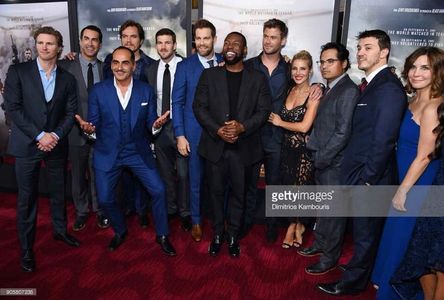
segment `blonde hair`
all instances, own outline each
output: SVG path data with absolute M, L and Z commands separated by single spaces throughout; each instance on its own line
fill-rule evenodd
M 299 59 L 300 60 L 306 60 L 308 63 L 309 69 L 311 70 L 313 66 L 313 60 L 311 55 L 308 51 L 304 50 L 302 50 L 300 51 L 294 55 L 291 61 L 291 63 L 292 65 L 294 61 Z

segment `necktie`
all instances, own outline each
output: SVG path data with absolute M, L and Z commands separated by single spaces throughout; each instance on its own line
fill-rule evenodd
M 87 89 L 89 90 L 93 87 L 94 83 L 94 77 L 92 67 L 93 66 L 92 63 L 90 63 L 88 64 L 87 77 Z
M 327 86 L 324 92 L 324 95 L 328 93 L 330 89 L 330 88 L 327 84 Z
M 366 87 L 368 83 L 364 77 L 363 79 L 360 85 L 359 84 L 359 89 L 362 94 L 363 92 Z
M 209 65 L 211 67 L 209 68 L 214 67 L 214 60 L 208 60 L 207 62 Z
M 168 64 L 165 64 L 165 70 L 163 75 L 162 94 L 162 109 L 161 114 L 163 114 L 170 109 L 170 94 L 171 82 L 171 78 Z

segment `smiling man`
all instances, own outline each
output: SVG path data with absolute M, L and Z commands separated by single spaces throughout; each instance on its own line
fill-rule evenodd
M 259 128 L 266 122 L 271 110 L 271 98 L 266 78 L 258 71 L 244 68 L 243 60 L 247 53 L 247 46 L 245 37 L 240 32 L 231 32 L 225 39 L 223 49 L 225 66 L 204 70 L 198 84 L 193 109 L 196 117 L 203 129 L 198 149 L 199 153 L 206 161 L 206 175 L 210 188 L 210 201 L 213 219 L 213 238 L 208 250 L 210 256 L 216 256 L 220 251 L 224 238 L 227 238 L 230 256 L 238 257 L 240 253 L 239 232 L 244 209 L 245 175 L 250 174 L 252 165 L 262 159 L 262 154 Z M 227 207 L 225 211 L 225 193 L 229 187 L 230 192 Z M 225 228 L 225 218 L 227 222 L 227 231 Z

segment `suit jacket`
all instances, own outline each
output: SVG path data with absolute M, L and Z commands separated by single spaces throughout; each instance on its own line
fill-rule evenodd
M 114 166 L 117 156 L 123 145 L 121 143 L 122 138 L 120 127 L 120 102 L 114 84 L 114 77 L 96 84 L 91 91 L 89 95 L 88 120 L 96 126 L 96 139 L 95 143 L 93 164 L 94 168 L 104 171 L 108 171 Z M 147 84 L 139 80 L 133 79 L 133 87 L 129 105 L 131 105 L 131 114 L 130 118 L 131 124 L 132 136 L 138 152 L 146 164 L 150 168 L 155 168 L 155 163 L 154 158 L 149 146 L 151 142 L 151 132 L 153 124 L 157 117 L 156 112 L 156 99 L 152 88 Z
M 225 143 L 217 134 L 218 129 L 227 121 L 225 116 L 229 115 L 230 109 L 229 93 L 227 87 L 226 70 L 223 66 L 204 70 L 198 84 L 193 109 L 197 119 L 204 129 L 199 145 L 199 154 L 208 160 L 215 163 L 220 159 L 224 151 Z M 253 164 L 261 159 L 263 155 L 259 128 L 266 122 L 271 111 L 271 97 L 267 81 L 264 75 L 258 71 L 250 69 L 244 68 L 237 106 L 238 121 L 243 124 L 245 131 L 241 135 L 236 143 L 243 162 L 247 165 Z
M 343 151 L 347 143 L 350 136 L 353 113 L 359 96 L 359 90 L 356 85 L 346 73 L 321 100 L 311 134 L 307 144 L 307 148 L 313 151 L 314 165 L 316 169 L 324 169 L 328 167 L 339 167 L 343 157 Z
M 407 99 L 406 94 L 402 85 L 398 78 L 391 72 L 389 68 L 385 68 L 378 73 L 370 82 L 358 99 L 353 118 L 351 137 L 347 146 L 344 151 L 344 160 L 341 169 L 341 183 L 349 185 L 361 185 L 367 183 L 374 185 L 378 184 L 386 185 L 397 184 L 395 149 L 395 145 L 398 138 L 400 125 L 407 103 Z
M 56 79 L 54 92 L 51 103 L 47 103 L 45 97 L 36 60 L 32 61 L 10 66 L 5 83 L 5 91 L 4 96 L 7 112 L 13 123 L 11 135 L 9 139 L 8 152 L 17 157 L 30 157 L 42 153 L 36 146 L 36 137 L 43 131 L 56 133 L 60 139 L 57 145 L 48 155 L 54 156 L 65 156 L 67 152 L 68 142 L 67 136 L 75 121 L 74 116 L 77 110 L 77 104 L 76 85 L 75 78 L 69 73 L 61 68 L 57 68 L 56 73 Z
M 66 60 L 62 60 L 58 61 L 58 65 L 70 73 L 74 76 L 77 82 L 78 108 L 77 114 L 78 114 L 83 118 L 81 119 L 86 119 L 88 114 L 88 92 L 83 75 L 79 58 L 80 54 L 75 57 L 74 61 Z M 83 133 L 78 123 L 76 122 L 73 127 L 69 135 L 69 142 L 70 146 L 82 146 L 86 143 L 88 139 Z M 99 81 L 103 80 L 103 63 L 99 60 L 97 60 L 97 65 L 99 76 Z
M 172 94 L 173 128 L 174 127 L 175 136 L 185 136 L 191 144 L 198 144 L 202 130 L 194 115 L 192 106 L 193 104 L 196 88 L 201 74 L 204 68 L 199 59 L 197 54 L 195 54 L 180 62 L 177 66 L 173 87 Z M 218 63 L 222 61 L 222 57 L 218 54 L 216 54 L 217 61 Z

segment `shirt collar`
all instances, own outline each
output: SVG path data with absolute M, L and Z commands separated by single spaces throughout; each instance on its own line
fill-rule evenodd
M 79 56 L 79 60 L 82 65 L 87 67 L 90 62 L 94 67 L 96 65 L 97 61 L 97 59 L 92 60 L 92 61 L 86 59 L 86 57 L 85 59 L 81 53 Z
M 39 72 L 41 73 L 43 73 L 41 72 L 46 73 L 39 61 L 39 60 L 38 56 L 37 59 L 36 59 Z M 51 73 L 51 75 L 55 73 L 57 69 L 57 65 L 56 63 Z
M 178 58 L 179 57 L 175 56 L 168 62 L 168 64 L 170 68 L 176 65 L 179 61 L 178 62 Z M 166 64 L 161 58 L 159 61 L 159 62 L 162 68 L 164 68 Z
M 128 87 L 127 94 L 128 92 L 128 91 L 132 90 L 133 84 L 133 79 L 131 76 L 131 80 L 130 83 Z M 119 91 L 121 90 L 119 89 L 117 84 L 116 79 L 117 78 L 113 77 L 114 87 Z
M 201 63 L 205 68 L 209 67 L 208 61 L 213 60 L 214 62 L 215 67 L 217 64 L 217 58 L 215 54 L 215 52 L 212 57 L 209 59 L 208 59 L 205 57 L 203 57 L 198 54 L 197 54 L 199 59 Z
M 337 78 L 332 81 L 332 82 L 328 84 L 328 86 L 331 90 L 344 76 L 345 78 L 346 74 L 345 72 Z
M 385 63 L 384 65 L 378 68 L 369 74 L 370 75 L 365 76 L 365 78 L 367 82 L 368 85 L 372 79 L 382 70 L 388 67 L 387 63 L 386 65 Z

